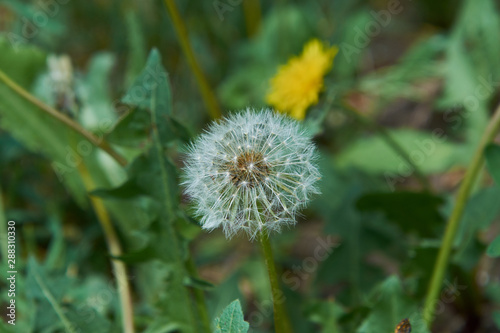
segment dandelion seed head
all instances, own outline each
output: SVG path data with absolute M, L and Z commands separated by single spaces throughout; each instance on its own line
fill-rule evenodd
M 317 186 L 320 175 L 316 165 L 316 151 L 310 137 L 295 120 L 269 110 L 257 111 L 248 109 L 213 124 L 193 142 L 187 155 L 183 177 L 183 184 L 186 193 L 191 199 L 195 207 L 203 228 L 209 230 L 222 227 L 228 239 L 240 231 L 246 232 L 252 239 L 261 231 L 269 232 L 280 231 L 283 227 L 295 224 L 297 215 L 307 204 L 313 194 L 319 193 Z

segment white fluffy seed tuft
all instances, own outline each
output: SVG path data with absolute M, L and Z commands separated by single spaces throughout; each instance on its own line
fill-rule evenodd
M 306 206 L 312 195 L 320 192 L 316 185 L 321 176 L 316 166 L 316 149 L 309 136 L 296 121 L 267 109 L 259 111 L 248 109 L 215 123 L 190 146 L 183 175 L 185 191 L 194 203 L 203 228 L 211 230 L 221 226 L 228 238 L 243 230 L 253 239 L 260 232 L 280 231 L 284 226 L 295 225 L 298 212 Z

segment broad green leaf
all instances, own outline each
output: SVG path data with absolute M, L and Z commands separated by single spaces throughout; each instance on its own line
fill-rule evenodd
M 493 257 L 499 257 L 500 255 L 500 236 L 497 236 L 490 244 L 488 247 L 487 252 L 486 252 L 488 256 Z
M 87 194 L 80 177 L 82 166 L 86 167 L 97 187 L 109 187 L 117 184 L 123 180 L 124 172 L 111 158 L 94 146 L 79 134 L 70 129 L 59 121 L 49 116 L 14 92 L 2 83 L 0 83 L 0 126 L 9 132 L 27 148 L 32 151 L 41 153 L 50 160 L 51 165 L 58 178 L 67 186 L 77 202 L 84 208 L 88 205 Z M 23 84 L 23 88 L 28 90 L 34 78 L 34 75 L 43 69 L 45 55 L 35 48 L 29 47 L 21 47 L 14 51 L 3 39 L 0 43 L 0 69 L 5 71 L 13 79 Z M 130 237 L 131 224 L 138 222 L 137 212 L 132 205 L 121 205 L 111 202 L 106 205 L 126 233 L 126 237 Z M 104 80 L 105 76 L 95 74 L 89 84 L 94 84 L 98 77 Z M 105 65 L 109 66 L 109 60 Z
M 144 110 L 151 112 L 151 123 L 158 135 L 158 141 L 162 146 L 166 146 L 170 142 L 177 139 L 186 142 L 189 138 L 189 132 L 179 121 L 174 118 L 173 114 L 172 99 L 169 78 L 167 73 L 161 62 L 160 55 L 156 49 L 153 49 L 148 58 L 145 69 L 141 73 L 136 79 L 123 98 L 121 102 L 143 109 L 131 112 L 146 112 Z
M 79 143 L 87 147 L 88 141 L 68 128 L 60 122 L 47 115 L 0 82 L 0 126 L 10 133 L 26 147 L 32 151 L 41 153 L 52 161 L 52 165 L 58 177 L 68 186 L 78 202 L 85 207 L 84 189 L 76 171 L 76 167 L 83 159 L 76 146 Z M 45 56 L 41 51 L 33 47 L 19 47 L 16 51 L 8 45 L 7 41 L 0 39 L 0 69 L 25 89 L 29 89 L 34 80 L 34 76 L 43 69 Z
M 379 190 L 383 187 L 382 183 L 363 173 L 355 170 L 339 170 L 326 163 L 322 163 L 320 167 L 324 175 L 321 186 L 322 195 L 313 202 L 313 209 L 325 219 L 325 232 L 336 239 L 336 245 L 332 245 L 328 251 L 329 255 L 318 262 L 319 266 L 315 283 L 342 286 L 336 296 L 337 300 L 345 305 L 353 306 L 359 304 L 360 299 L 376 285 L 386 275 L 381 268 L 368 262 L 367 258 L 375 251 L 384 251 L 384 255 L 392 258 L 396 257 L 405 260 L 407 251 L 407 242 L 401 230 L 394 223 L 389 223 L 382 214 L 375 214 L 359 211 L 356 207 L 356 201 L 365 194 Z M 287 283 L 295 284 L 293 275 L 286 273 Z M 323 246 L 321 255 L 325 255 L 327 249 Z M 349 269 L 338 269 L 338 267 L 349 267 Z
M 493 43 L 492 31 L 498 24 L 498 13 L 494 11 L 494 6 L 490 0 L 478 1 L 467 0 L 462 2 L 461 10 L 451 34 L 446 52 L 445 72 L 444 101 L 447 107 L 461 107 L 459 122 L 465 125 L 460 127 L 460 131 L 465 134 L 467 151 L 461 153 L 469 159 L 472 154 L 472 149 L 477 145 L 488 122 L 489 114 L 489 100 L 495 90 L 494 76 L 498 73 L 498 59 L 495 55 L 498 50 L 498 43 Z M 481 20 L 477 20 L 478 13 L 485 13 Z M 480 51 L 476 46 L 482 46 Z
M 137 184 L 136 179 L 130 179 L 122 184 L 114 188 L 108 189 L 98 189 L 94 190 L 89 193 L 91 195 L 98 196 L 102 198 L 111 199 L 131 199 L 147 193 L 143 190 L 139 184 Z
M 125 16 L 128 38 L 127 37 L 128 45 L 128 50 L 129 52 L 127 62 L 126 81 L 127 85 L 131 84 L 135 78 L 142 70 L 147 57 L 146 48 L 146 42 L 142 32 L 139 13 L 131 9 L 126 12 Z
M 439 208 L 444 202 L 442 198 L 429 193 L 409 192 L 396 192 L 388 193 L 381 192 L 377 193 L 368 193 L 359 198 L 355 206 L 362 211 L 378 211 L 384 213 L 388 220 L 396 224 L 405 232 L 416 232 L 423 237 L 430 237 L 435 235 L 436 230 L 443 225 L 444 220 L 439 211 Z
M 215 319 L 215 333 L 244 333 L 248 332 L 249 327 L 248 323 L 244 321 L 243 313 L 241 307 L 240 301 L 237 299 L 227 306 L 219 317 Z
M 395 328 L 402 319 L 408 318 L 412 326 L 412 333 L 427 333 L 429 332 L 419 310 L 418 302 L 414 301 L 406 295 L 398 277 L 392 276 L 388 278 L 376 289 L 371 297 L 371 310 L 369 314 L 364 320 L 356 332 L 359 333 L 369 333 L 394 332 Z
M 69 286 L 70 282 L 68 278 L 62 274 L 56 278 L 53 276 L 48 276 L 41 265 L 36 262 L 34 258 L 30 258 L 28 265 L 28 270 L 27 293 L 38 304 L 37 308 L 39 321 L 37 326 L 41 329 L 45 327 L 49 331 L 57 331 L 62 329 L 66 332 L 76 333 L 77 332 L 91 332 L 102 333 L 109 332 L 110 327 L 110 323 L 98 313 L 91 306 L 83 304 L 81 305 L 73 304 L 67 301 L 63 301 L 63 298 L 69 290 L 73 290 Z M 47 307 L 51 308 L 53 312 L 44 311 Z M 83 314 L 82 308 L 85 310 L 85 316 L 81 315 Z M 90 321 L 88 315 L 93 316 Z M 81 311 L 77 310 L 78 305 Z
M 129 168 L 129 176 L 141 190 L 159 204 L 158 222 L 151 225 L 149 244 L 155 247 L 151 250 L 158 255 L 164 267 L 162 276 L 169 281 L 165 285 L 161 279 L 154 281 L 149 281 L 147 288 L 152 291 L 162 289 L 162 293 L 155 293 L 155 299 L 156 307 L 159 312 L 160 321 L 170 319 L 172 324 L 178 325 L 183 332 L 196 332 L 200 323 L 194 320 L 193 309 L 189 293 L 184 283 L 189 278 L 184 263 L 187 258 L 183 239 L 176 233 L 175 222 L 179 215 L 179 200 L 177 179 L 175 167 L 165 154 L 165 149 L 169 142 L 177 137 L 172 129 L 172 105 L 170 87 L 167 73 L 162 64 L 160 55 L 157 50 L 153 50 L 149 55 L 146 66 L 124 97 L 123 102 L 139 108 L 138 112 L 149 112 L 151 119 L 151 126 L 152 146 L 147 152 L 135 159 Z M 150 329 L 160 323 L 153 321 L 150 325 Z
M 495 144 L 489 144 L 485 149 L 486 164 L 489 171 L 495 181 L 495 182 L 499 187 L 500 185 L 500 146 Z
M 108 141 L 123 146 L 135 148 L 147 148 L 150 142 L 150 137 L 149 133 L 151 128 L 151 118 L 149 113 L 136 108 L 131 109 L 120 118 L 110 134 L 106 137 Z
M 122 99 L 123 103 L 149 110 L 155 119 L 152 123 L 157 129 L 161 143 L 165 143 L 172 138 L 172 134 L 169 130 L 168 124 L 169 118 L 172 114 L 172 99 L 170 85 L 168 75 L 162 64 L 159 52 L 155 49 L 151 51 L 144 69 L 136 79 L 125 95 Z
M 34 81 L 36 77 L 42 70 L 45 63 L 46 54 L 41 50 L 33 46 L 23 46 L 15 49 L 11 43 L 0 35 L 0 69 L 10 76 L 12 80 L 13 80 L 23 87 L 29 87 Z
M 447 44 L 447 41 L 442 35 L 437 36 L 433 36 L 416 44 L 399 60 L 397 64 L 383 71 L 375 71 L 361 77 L 359 85 L 360 89 L 370 95 L 375 91 L 377 96 L 386 100 L 391 101 L 397 98 L 407 98 L 411 100 L 418 100 L 422 98 L 422 90 L 414 83 L 418 80 L 428 80 L 437 77 L 443 73 L 442 65 L 437 59 L 439 53 L 443 51 Z
M 411 166 L 400 156 L 379 136 L 374 136 L 366 138 L 361 138 L 344 148 L 337 156 L 337 162 L 340 167 L 345 168 L 356 167 L 371 173 L 379 173 L 384 174 L 389 182 L 393 177 L 397 182 L 401 178 L 410 177 L 414 172 Z M 446 141 L 446 135 L 442 132 L 428 133 L 411 130 L 394 130 L 388 132 L 392 137 L 407 153 L 414 163 L 419 167 L 421 171 L 427 174 L 446 171 L 450 167 L 461 160 L 459 147 L 451 143 Z
M 463 2 L 462 11 L 458 19 L 455 30 L 459 30 L 461 34 L 464 45 L 469 48 L 467 54 L 475 68 L 476 73 L 481 77 L 491 76 L 495 79 L 499 78 L 500 61 L 497 55 L 500 51 L 500 46 L 496 41 L 498 36 L 496 32 L 500 30 L 500 19 L 498 13 L 498 3 L 493 0 L 484 0 L 480 1 L 468 0 Z M 471 45 L 482 45 L 481 50 L 471 47 Z M 477 20 L 478 15 L 481 15 L 481 20 Z
M 75 90 L 80 102 L 79 121 L 84 127 L 97 133 L 107 133 L 115 122 L 117 117 L 110 94 L 109 83 L 109 79 L 112 69 L 115 64 L 116 60 L 111 53 L 98 53 L 91 58 L 89 62 L 87 71 L 84 76 L 75 80 Z

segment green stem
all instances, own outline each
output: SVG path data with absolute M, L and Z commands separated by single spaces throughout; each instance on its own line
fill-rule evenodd
M 269 276 L 272 295 L 273 303 L 275 333 L 288 333 L 292 332 L 291 326 L 288 319 L 285 308 L 285 297 L 280 287 L 276 267 L 274 262 L 270 240 L 268 235 L 265 231 L 261 231 L 259 235 L 259 239 Z
M 415 172 L 415 175 L 423 188 L 427 191 L 431 192 L 432 188 L 427 178 L 417 165 L 412 161 L 410 157 L 402 146 L 395 140 L 392 137 L 387 131 L 387 130 L 370 119 L 366 117 L 361 115 L 358 111 L 348 105 L 344 102 L 339 106 L 343 109 L 348 112 L 356 118 L 359 122 L 368 127 L 374 130 L 379 133 L 380 137 L 385 141 L 387 145 L 391 148 L 406 162 L 411 166 Z
M 16 93 L 26 100 L 31 103 L 50 116 L 61 122 L 87 139 L 89 142 L 105 151 L 112 157 L 122 166 L 127 166 L 127 160 L 117 152 L 105 141 L 95 136 L 70 118 L 61 112 L 44 103 L 31 94 L 20 86 L 7 76 L 4 72 L 0 70 L 0 81 L 1 81 Z
M 493 140 L 500 127 L 500 104 L 494 114 L 482 137 L 464 177 L 464 179 L 460 186 L 455 205 L 447 223 L 445 232 L 432 275 L 424 306 L 423 315 L 428 326 L 430 327 L 434 318 L 434 310 L 444 277 L 460 221 L 473 185 L 475 182 L 484 163 L 484 150 L 487 144 Z
M 189 65 L 196 79 L 204 102 L 212 118 L 217 118 L 221 117 L 221 113 L 219 105 L 209 84 L 195 57 L 189 41 L 187 30 L 185 25 L 175 3 L 175 0 L 163 0 L 167 8 L 173 24 L 183 52 L 187 59 Z
M 120 302 L 123 329 L 121 330 L 125 333 L 134 333 L 133 305 L 130 285 L 128 279 L 127 270 L 124 262 L 115 258 L 111 260 L 116 281 Z M 90 201 L 103 230 L 110 255 L 114 258 L 122 256 L 123 253 L 119 239 L 103 201 L 96 197 L 91 196 Z M 86 166 L 82 162 L 78 168 L 87 192 L 94 190 L 96 186 Z

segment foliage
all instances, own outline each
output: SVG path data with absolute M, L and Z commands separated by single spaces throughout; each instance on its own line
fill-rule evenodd
M 178 39 L 176 21 L 161 1 L 89 2 L 8 0 L 0 4 L 0 115 L 0 307 L 9 305 L 7 221 L 16 221 L 16 327 L 7 323 L 8 317 L 2 316 L 0 332 L 124 332 L 123 290 L 130 290 L 136 332 L 274 332 L 270 284 L 256 244 L 240 234 L 227 241 L 222 230 L 206 232 L 180 184 L 189 144 L 203 132 L 211 120 L 205 102 L 206 94 L 198 86 L 203 75 L 226 117 L 243 108 L 265 108 L 272 77 L 313 39 L 338 49 L 333 68 L 322 76 L 318 98 L 302 111 L 303 122 L 319 151 L 320 193 L 301 214 L 296 225 L 271 236 L 287 314 L 295 332 L 392 332 L 401 320 L 408 317 L 414 332 L 491 332 L 500 329 L 500 235 L 500 146 L 493 142 L 478 154 L 480 164 L 461 212 L 436 307 L 437 315 L 431 328 L 425 324 L 423 308 L 449 218 L 457 212 L 458 189 L 489 127 L 499 100 L 500 60 L 500 6 L 493 0 L 399 2 L 329 1 L 267 3 L 263 1 L 175 1 L 190 39 Z M 69 72 L 48 68 L 47 58 L 67 55 L 73 64 Z M 182 43 L 190 44 L 201 72 L 192 71 L 192 60 L 183 53 Z M 42 105 L 57 109 L 80 131 L 48 113 Z M 88 134 L 123 158 L 117 159 L 93 143 Z M 128 267 L 125 276 L 114 268 L 118 261 Z M 68 82 L 56 88 L 55 80 L 68 74 Z M 111 251 L 117 243 L 122 251 Z
M 245 333 L 248 331 L 249 325 L 248 323 L 244 321 L 240 303 L 239 300 L 236 300 L 227 306 L 219 317 L 215 319 L 215 333 L 221 333 L 225 332 L 230 333 Z

